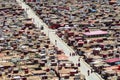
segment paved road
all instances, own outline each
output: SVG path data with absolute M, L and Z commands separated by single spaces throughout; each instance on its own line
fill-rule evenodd
M 23 2 L 19 0 L 16 1 L 21 5 L 23 9 L 25 9 L 27 13 L 29 18 L 33 18 L 33 20 L 36 25 L 36 26 L 40 28 L 42 24 L 44 27 L 44 28 L 43 32 L 49 36 L 51 42 L 55 45 L 60 49 L 63 50 L 66 55 L 69 56 L 69 60 L 74 62 L 75 64 L 79 62 L 78 60 L 79 56 L 76 56 L 72 57 L 71 58 L 70 53 L 73 53 L 75 51 L 68 46 L 56 35 L 54 30 L 49 29 L 47 25 L 44 23 L 43 22 L 40 18 L 39 20 L 39 17 L 33 12 L 35 11 L 31 11 L 33 10 Z M 81 67 L 79 67 L 81 71 L 81 73 L 85 75 L 86 79 L 87 80 L 103 80 L 97 73 L 93 73 L 88 76 L 87 71 L 92 69 L 90 67 L 82 58 L 80 62 L 81 63 Z M 56 39 L 57 42 L 55 42 Z

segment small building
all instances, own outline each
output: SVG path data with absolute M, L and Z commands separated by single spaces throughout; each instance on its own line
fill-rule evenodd
M 107 31 L 104 31 L 101 30 L 97 31 L 92 31 L 83 33 L 84 37 L 88 38 L 101 37 L 107 37 L 109 35 Z
M 37 2 L 37 3 L 41 1 L 42 0 L 25 0 L 23 1 L 29 3 L 33 2 Z

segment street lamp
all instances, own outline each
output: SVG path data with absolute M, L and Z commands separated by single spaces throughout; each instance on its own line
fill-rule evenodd
M 32 20 L 35 24 L 35 19 L 33 18 L 32 19 Z

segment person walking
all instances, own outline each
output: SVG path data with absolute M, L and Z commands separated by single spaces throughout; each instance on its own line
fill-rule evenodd
M 79 57 L 78 60 L 80 62 L 81 57 Z
M 80 67 L 80 63 L 78 63 L 78 67 Z
M 44 30 L 44 28 L 42 24 L 41 26 L 41 30 Z
M 91 73 L 93 73 L 93 69 L 91 69 Z
M 88 77 L 90 75 L 90 71 L 88 69 L 87 74 L 88 72 Z
M 71 52 L 70 55 L 71 57 Z

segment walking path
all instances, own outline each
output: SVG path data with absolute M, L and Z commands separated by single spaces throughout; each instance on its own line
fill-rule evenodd
M 53 30 L 49 29 L 47 25 L 40 19 L 39 18 L 30 7 L 23 2 L 19 0 L 16 1 L 21 5 L 23 9 L 25 9 L 27 13 L 29 18 L 32 18 L 37 27 L 39 27 L 40 28 L 43 24 L 44 30 L 43 31 L 46 35 L 47 33 L 47 35 L 50 39 L 50 41 L 60 49 L 63 50 L 66 55 L 69 56 L 69 60 L 75 63 L 75 64 L 80 62 L 78 60 L 79 56 L 70 56 L 70 53 L 73 53 L 75 51 L 64 43 L 66 42 L 64 42 L 55 34 L 55 30 Z M 82 58 L 80 61 L 81 67 L 79 67 L 81 71 L 81 73 L 85 75 L 86 79 L 87 80 L 104 80 L 100 77 L 101 76 L 96 73 L 93 73 L 88 76 L 88 72 L 86 71 L 91 70 L 91 68 Z

